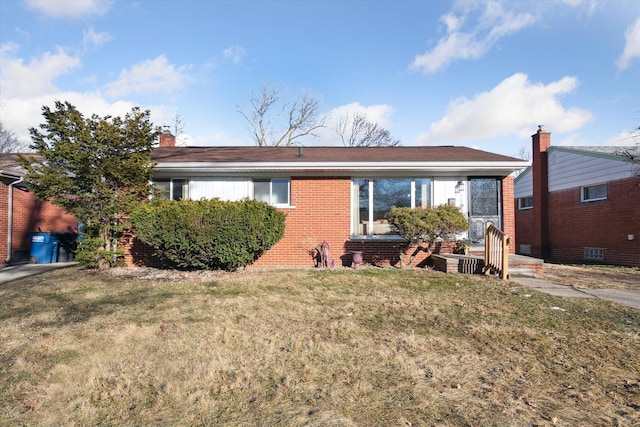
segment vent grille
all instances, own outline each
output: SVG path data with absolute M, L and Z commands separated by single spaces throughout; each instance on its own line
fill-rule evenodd
M 520 247 L 520 254 L 527 255 L 531 255 L 531 244 L 521 244 Z

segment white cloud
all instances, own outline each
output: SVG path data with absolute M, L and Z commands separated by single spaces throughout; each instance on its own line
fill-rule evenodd
M 491 90 L 480 94 L 471 99 L 462 97 L 451 102 L 444 117 L 440 120 L 431 124 L 429 131 L 420 135 L 418 139 L 418 144 L 435 144 L 454 141 L 473 141 L 505 135 L 528 136 L 536 125 L 543 124 L 557 133 L 574 131 L 582 127 L 594 117 L 589 111 L 576 108 L 564 108 L 557 99 L 561 95 L 572 91 L 578 86 L 578 80 L 574 77 L 566 77 L 546 85 L 530 82 L 525 74 L 517 73 L 504 80 Z
M 619 70 L 623 70 L 627 68 L 630 62 L 634 58 L 640 58 L 640 18 L 638 18 L 635 23 L 628 27 L 625 33 L 625 37 L 626 43 L 623 51 L 616 63 Z
M 458 31 L 462 25 L 465 17 L 459 17 L 453 14 L 446 14 L 439 19 L 446 25 L 447 29 L 447 33 L 452 33 Z
M 88 92 L 84 93 L 74 92 L 62 92 L 54 94 L 48 94 L 40 96 L 3 99 L 0 108 L 3 125 L 12 130 L 21 141 L 30 142 L 29 128 L 38 126 L 45 121 L 42 115 L 42 106 L 48 106 L 54 109 L 56 101 L 67 101 L 73 105 L 86 117 L 96 114 L 101 117 L 108 116 L 123 116 L 131 111 L 134 106 L 141 106 L 132 101 L 120 100 L 112 102 L 104 98 L 100 92 Z M 149 109 L 151 113 L 150 120 L 157 125 L 170 122 L 171 118 L 175 111 L 175 107 L 162 104 L 140 107 L 144 110 Z
M 343 145 L 335 130 L 337 124 L 340 119 L 349 116 L 353 116 L 354 113 L 364 114 L 369 121 L 376 123 L 380 126 L 388 130 L 391 124 L 391 117 L 395 108 L 385 104 L 379 104 L 366 107 L 356 102 L 340 106 L 331 110 L 328 114 L 328 119 L 325 128 L 321 129 L 317 132 L 318 136 L 317 143 L 320 145 Z
M 76 19 L 91 16 L 100 16 L 105 14 L 111 7 L 115 0 L 24 0 L 28 7 L 50 17 L 57 18 L 61 18 Z
M 3 97 L 34 96 L 58 92 L 53 82 L 58 77 L 68 73 L 73 69 L 81 65 L 80 59 L 67 54 L 61 49 L 54 53 L 46 52 L 39 58 L 33 58 L 26 64 L 22 58 L 13 55 L 20 47 L 14 43 L 8 43 L 0 45 L 0 61 L 3 65 L 0 71 L 0 92 Z
M 639 135 L 636 131 L 622 131 L 616 135 L 609 138 L 605 140 L 604 145 L 609 146 L 634 146 L 638 142 L 640 142 L 638 139 Z
M 0 61 L 3 65 L 0 69 L 0 115 L 3 125 L 12 130 L 21 141 L 30 141 L 29 128 L 36 127 L 43 122 L 42 111 L 43 104 L 54 108 L 55 101 L 68 101 L 87 117 L 96 114 L 100 116 L 122 116 L 131 111 L 132 106 L 141 105 L 130 97 L 124 99 L 110 100 L 101 91 L 85 92 L 64 91 L 54 84 L 56 78 L 69 73 L 81 65 L 80 59 L 67 54 L 61 49 L 54 53 L 47 52 L 26 62 L 23 58 L 18 57 L 19 45 L 12 42 L 0 44 Z M 177 68 L 169 63 L 163 55 L 155 59 L 144 62 L 122 72 L 119 80 L 111 84 L 108 88 L 111 94 L 135 93 L 150 90 L 173 90 L 182 86 L 190 78 L 184 71 L 187 67 Z M 175 106 L 160 105 L 142 106 L 151 110 L 151 120 L 158 124 L 169 123 L 175 111 Z
M 583 5 L 587 5 L 587 11 L 589 15 L 592 15 L 595 10 L 597 6 L 597 1 L 595 0 L 561 0 L 561 3 L 565 4 L 572 7 L 580 7 Z
M 246 55 L 246 50 L 239 45 L 235 45 L 228 48 L 223 51 L 223 56 L 227 59 L 231 59 L 234 64 L 238 64 Z
M 42 108 L 45 104 L 53 109 L 56 101 L 68 101 L 87 117 L 96 114 L 100 116 L 111 115 L 123 115 L 130 111 L 134 104 L 127 101 L 119 101 L 112 103 L 107 101 L 97 93 L 60 92 L 53 94 L 47 94 L 38 96 L 3 99 L 2 114 L 2 122 L 9 128 L 13 130 L 22 141 L 30 141 L 29 128 L 36 127 L 45 121 L 42 115 Z
M 121 71 L 117 81 L 107 84 L 105 88 L 106 94 L 110 97 L 119 97 L 148 92 L 156 92 L 158 91 L 168 93 L 182 88 L 186 82 L 191 79 L 187 72 L 190 66 L 183 66 L 176 68 L 176 66 L 170 63 L 164 55 L 160 55 L 154 59 L 144 61 L 134 65 L 129 69 Z
M 93 28 L 90 27 L 89 29 L 83 32 L 83 45 L 85 50 L 89 49 L 93 47 L 99 47 L 111 40 L 112 40 L 112 36 L 108 33 L 104 32 L 95 32 Z
M 528 13 L 521 13 L 505 10 L 502 3 L 492 1 L 487 3 L 473 2 L 461 3 L 470 7 L 463 11 L 461 17 L 452 13 L 444 15 L 439 19 L 446 24 L 447 33 L 433 49 L 415 57 L 410 67 L 413 71 L 421 71 L 425 74 L 429 74 L 445 68 L 453 61 L 459 59 L 477 59 L 483 56 L 502 38 L 519 31 L 533 24 L 536 20 L 534 16 Z M 475 6 L 484 6 L 484 10 L 469 30 L 463 31 L 463 23 L 469 21 Z

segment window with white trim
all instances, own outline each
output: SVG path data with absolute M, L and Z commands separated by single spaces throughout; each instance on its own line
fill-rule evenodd
M 290 179 L 284 179 L 281 178 L 277 179 L 253 179 L 254 200 L 263 201 L 274 206 L 290 206 Z
M 153 182 L 156 189 L 156 194 L 160 197 L 174 200 L 189 199 L 189 180 L 185 179 L 158 179 Z
M 364 236 L 369 235 L 393 235 L 393 231 L 385 216 L 393 207 L 424 207 L 431 206 L 432 200 L 432 180 L 428 178 L 413 179 L 409 178 L 378 178 L 374 179 L 362 178 L 353 179 L 352 208 L 352 234 Z
M 581 201 L 584 202 L 602 200 L 607 200 L 607 184 L 597 184 L 599 185 L 585 186 L 581 188 Z
M 533 207 L 533 199 L 532 195 L 527 197 L 522 197 L 518 199 L 518 208 L 521 210 L 532 209 Z

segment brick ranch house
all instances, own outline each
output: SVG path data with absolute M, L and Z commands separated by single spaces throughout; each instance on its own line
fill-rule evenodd
M 552 147 L 550 135 L 542 126 L 532 137 L 532 166 L 523 171 L 515 180 L 514 208 L 516 212 L 516 253 L 547 259 L 574 262 L 592 261 L 617 265 L 640 266 L 640 187 L 636 175 L 638 168 L 620 153 L 638 148 L 633 146 L 621 147 Z
M 37 201 L 32 193 L 30 193 L 22 182 L 24 171 L 19 167 L 18 154 L 0 154 L 0 265 L 29 260 L 30 248 L 29 232 L 77 233 L 77 221 L 74 215 L 68 214 L 65 210 L 50 203 Z
M 527 161 L 469 148 L 448 146 L 351 148 L 346 147 L 176 147 L 174 137 L 168 132 L 160 135 L 160 146 L 153 151 L 152 157 L 155 162 L 154 183 L 167 190 L 167 197 L 174 199 L 220 198 L 226 200 L 238 200 L 248 197 L 265 201 L 287 213 L 285 236 L 254 263 L 254 267 L 313 266 L 313 249 L 325 240 L 331 245 L 331 256 L 338 265 L 350 266 L 352 261 L 351 251 L 363 251 L 365 264 L 396 265 L 399 261 L 399 249 L 402 239 L 393 233 L 383 217 L 392 206 L 407 207 L 434 206 L 442 204 L 455 204 L 469 218 L 471 229 L 459 238 L 467 238 L 479 245 L 483 242 L 485 223 L 490 221 L 511 236 L 515 236 L 515 220 L 513 202 L 513 172 L 529 165 Z M 129 265 L 143 264 L 149 255 L 134 240 L 126 258 Z M 427 257 L 423 254 L 414 261 L 417 266 Z M 509 248 L 511 253 L 516 252 L 513 238 Z

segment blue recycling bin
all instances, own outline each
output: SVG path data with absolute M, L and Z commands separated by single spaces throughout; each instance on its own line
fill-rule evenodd
M 55 234 L 44 232 L 30 234 L 31 247 L 30 254 L 31 261 L 40 264 L 56 263 L 58 256 L 58 249 L 60 242 L 59 238 Z

